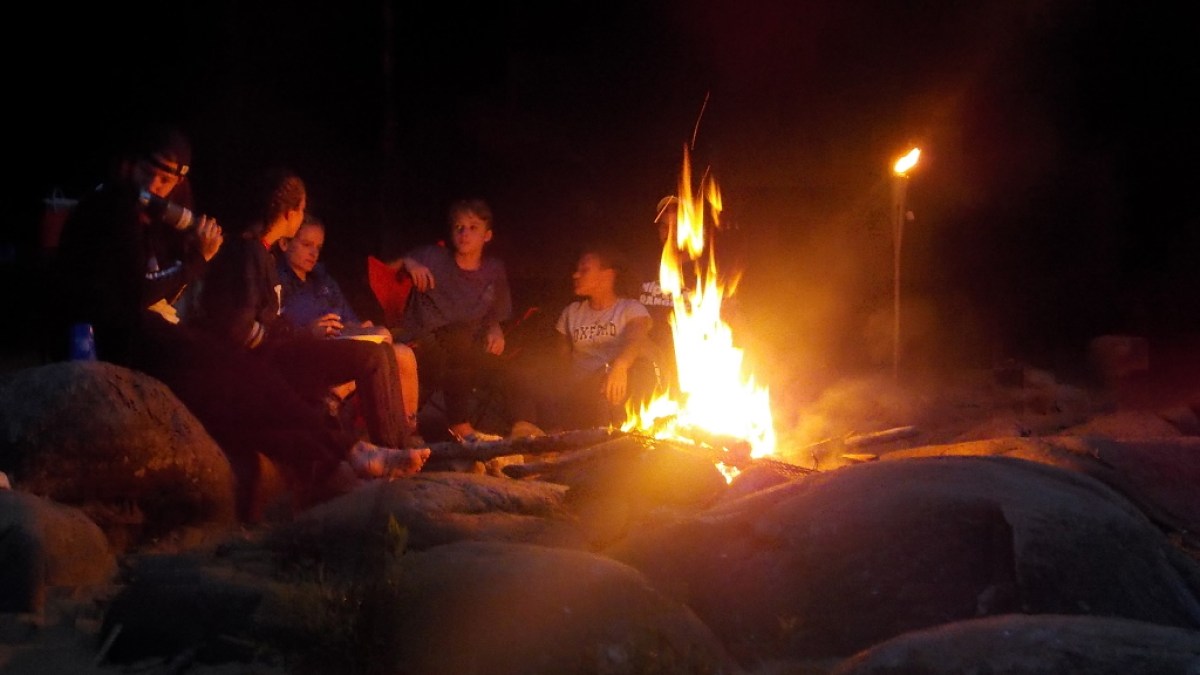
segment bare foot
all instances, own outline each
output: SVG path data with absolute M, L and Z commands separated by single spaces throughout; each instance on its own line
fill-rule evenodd
M 431 455 L 430 448 L 390 448 L 361 441 L 352 448 L 348 462 L 358 476 L 365 478 L 395 478 L 417 474 Z
M 393 467 L 388 478 L 394 478 L 413 475 L 421 471 L 424 465 L 431 455 L 431 450 L 427 447 L 423 448 L 409 448 L 397 449 L 397 452 L 407 456 L 407 463 L 400 461 Z

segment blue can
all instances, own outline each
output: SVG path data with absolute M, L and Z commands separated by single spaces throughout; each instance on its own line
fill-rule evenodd
M 93 326 L 86 323 L 78 323 L 71 327 L 69 356 L 70 360 L 78 360 L 93 361 L 97 360 Z

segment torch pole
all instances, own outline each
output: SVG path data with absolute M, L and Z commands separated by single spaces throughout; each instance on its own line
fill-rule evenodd
M 893 229 L 894 248 L 893 347 L 892 361 L 893 379 L 899 381 L 899 371 L 901 331 L 901 255 L 905 214 L 905 205 L 908 176 L 904 174 L 895 174 L 893 185 L 893 216 L 894 220 Z

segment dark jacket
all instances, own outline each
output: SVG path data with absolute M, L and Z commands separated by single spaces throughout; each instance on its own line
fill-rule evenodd
M 146 308 L 158 301 L 174 302 L 185 288 L 202 277 L 207 266 L 194 239 L 157 221 L 144 222 L 136 187 L 112 182 L 85 196 L 75 207 L 65 223 L 57 258 L 53 263 L 55 295 L 61 308 L 60 321 L 67 326 L 73 323 L 89 323 L 94 326 L 98 356 L 103 360 L 125 365 L 142 345 L 149 322 L 156 328 L 165 320 Z
M 198 327 L 216 336 L 231 346 L 249 349 L 255 349 L 268 342 L 289 339 L 298 335 L 298 330 L 280 317 L 280 287 L 274 259 L 256 235 L 249 232 L 242 236 L 226 241 L 211 262 L 198 303 L 198 312 L 193 321 Z

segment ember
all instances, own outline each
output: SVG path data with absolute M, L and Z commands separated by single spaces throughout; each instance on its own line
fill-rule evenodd
M 753 375 L 744 372 L 743 350 L 735 346 L 730 326 L 721 318 L 722 300 L 732 296 L 736 288 L 736 275 L 722 276 L 718 274 L 712 234 L 706 222 L 706 206 L 713 230 L 720 227 L 721 196 L 715 180 L 706 174 L 694 193 L 688 152 L 685 145 L 679 189 L 676 218 L 667 237 L 660 264 L 660 285 L 673 296 L 674 304 L 670 319 L 678 374 L 679 391 L 660 391 L 640 410 L 631 410 L 622 430 L 635 430 L 657 437 L 704 443 L 711 438 L 737 439 L 750 446 L 752 458 L 774 454 L 776 442 L 767 387 L 757 385 Z M 720 466 L 729 481 L 739 472 L 735 467 Z M 728 443 L 721 446 L 733 450 Z

